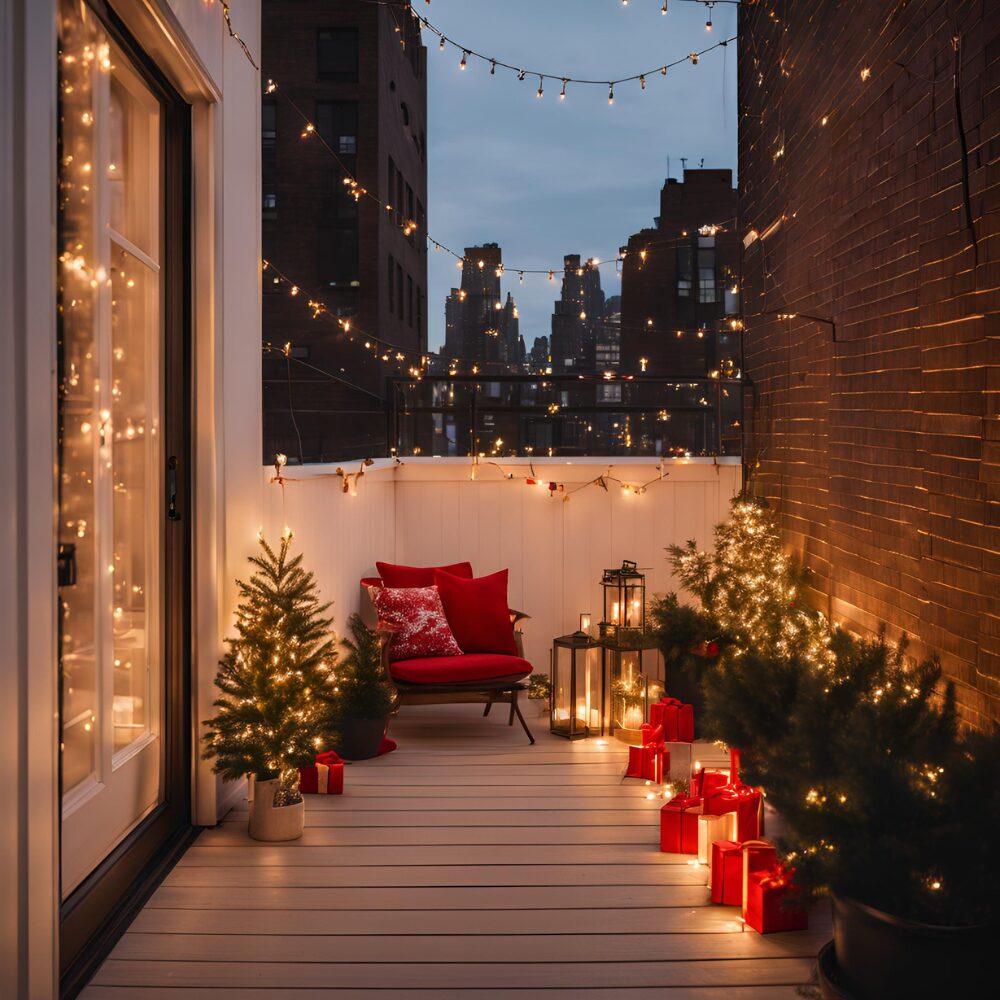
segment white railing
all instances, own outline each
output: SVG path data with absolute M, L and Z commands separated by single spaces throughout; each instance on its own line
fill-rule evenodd
M 538 670 L 547 669 L 552 638 L 576 630 L 580 612 L 592 612 L 595 623 L 601 616 L 599 581 L 603 570 L 631 558 L 647 573 L 647 595 L 665 592 L 674 586 L 664 547 L 693 538 L 701 545 L 711 544 L 713 526 L 727 516 L 729 499 L 740 489 L 741 467 L 737 458 L 655 459 L 501 459 L 498 466 L 483 460 L 474 468 L 470 459 L 409 458 L 401 463 L 378 459 L 346 493 L 335 466 L 286 467 L 284 486 L 272 482 L 274 468 L 265 469 L 265 532 L 274 539 L 288 525 L 326 599 L 334 602 L 335 628 L 342 633 L 349 613 L 362 607 L 361 577 L 375 575 L 375 560 L 428 566 L 469 559 L 477 576 L 508 568 L 510 605 L 532 616 L 524 627 L 526 655 Z M 344 473 L 357 473 L 360 462 L 343 466 Z M 529 476 L 546 485 L 527 485 Z M 645 492 L 624 489 L 645 484 Z M 564 487 L 550 492 L 548 482 Z M 606 489 L 594 481 L 604 476 Z

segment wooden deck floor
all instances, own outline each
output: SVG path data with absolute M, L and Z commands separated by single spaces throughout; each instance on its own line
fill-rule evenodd
M 825 908 L 814 911 L 810 932 L 764 936 L 741 930 L 737 909 L 710 905 L 703 868 L 691 867 L 688 857 L 658 851 L 658 807 L 640 781 L 620 782 L 624 753 L 619 743 L 569 742 L 549 736 L 543 719 L 529 718 L 539 742 L 530 748 L 518 728 L 507 728 L 501 710 L 485 721 L 476 706 L 406 708 L 391 728 L 401 747 L 387 757 L 348 766 L 344 796 L 308 796 L 305 836 L 293 844 L 267 845 L 248 840 L 245 811 L 232 812 L 218 828 L 204 831 L 136 920 L 83 994 L 87 1000 L 277 998 L 365 995 L 533 997 L 583 990 L 589 998 L 642 994 L 702 1000 L 773 1000 L 796 997 L 796 985 L 810 980 L 813 955 L 831 934 Z

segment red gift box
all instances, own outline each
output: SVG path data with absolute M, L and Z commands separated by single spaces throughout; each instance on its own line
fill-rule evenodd
M 669 753 L 665 750 L 662 727 L 645 723 L 640 727 L 642 746 L 629 746 L 629 757 L 625 776 L 647 780 L 662 784 L 665 768 L 669 770 Z
M 743 855 L 741 842 L 733 841 L 715 841 L 712 846 L 710 874 L 711 896 L 712 902 L 724 905 L 742 906 Z
M 793 883 L 794 869 L 786 869 L 779 863 L 771 867 L 749 873 L 744 904 L 744 918 L 749 925 L 762 934 L 785 931 L 803 930 L 808 927 L 808 912 L 801 891 Z
M 316 755 L 314 766 L 299 768 L 300 792 L 307 794 L 342 794 L 344 786 L 344 766 L 342 761 L 334 751 L 327 751 Z
M 694 736 L 693 705 L 684 704 L 677 699 L 664 697 L 649 706 L 650 723 L 655 726 L 662 725 L 666 742 L 693 742 Z
M 702 812 L 702 801 L 699 797 L 677 796 L 661 808 L 661 829 L 660 846 L 662 852 L 675 853 L 696 854 L 698 849 L 698 817 Z
M 729 777 L 722 771 L 710 770 L 699 768 L 693 772 L 690 783 L 690 795 L 695 796 L 710 797 L 729 784 Z
M 730 778 L 733 783 L 738 783 L 740 780 L 739 772 L 741 765 L 742 750 L 735 748 L 729 748 L 730 762 Z
M 773 844 L 763 840 L 751 840 L 741 844 L 742 862 L 741 898 L 743 919 L 747 920 L 747 905 L 749 878 L 752 873 L 770 868 L 777 864 L 777 858 L 776 849 Z
M 738 783 L 729 783 L 713 790 L 704 792 L 706 814 L 721 815 L 730 812 L 737 812 L 737 839 L 741 841 L 751 840 L 760 836 L 761 790 Z

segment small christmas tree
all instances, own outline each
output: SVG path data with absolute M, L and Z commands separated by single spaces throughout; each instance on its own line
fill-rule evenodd
M 700 600 L 697 607 L 681 603 L 674 592 L 652 602 L 650 615 L 658 644 L 664 656 L 670 693 L 694 702 L 699 711 L 702 682 L 708 672 L 752 651 L 764 656 L 800 658 L 818 668 L 828 668 L 832 661 L 829 628 L 825 618 L 802 600 L 808 573 L 782 550 L 777 522 L 765 503 L 743 493 L 732 500 L 730 519 L 715 528 L 715 544 L 713 552 L 700 551 L 694 541 L 667 549 L 674 571 L 684 589 Z
M 359 614 L 352 612 L 347 623 L 354 640 L 344 638 L 342 643 L 348 652 L 338 673 L 339 700 L 337 712 L 339 719 L 378 719 L 389 715 L 395 703 L 395 689 L 387 680 L 381 664 L 381 648 L 378 634 L 366 626 Z
M 332 619 L 323 616 L 330 604 L 320 604 L 313 574 L 301 569 L 302 554 L 289 559 L 290 533 L 286 532 L 277 553 L 261 538 L 262 555 L 248 557 L 256 569 L 248 582 L 237 581 L 241 601 L 236 612 L 237 638 L 227 640 L 229 649 L 220 663 L 216 683 L 223 695 L 213 703 L 220 711 L 206 722 L 204 757 L 214 759 L 213 770 L 229 782 L 253 774 L 261 781 L 281 777 L 274 805 L 283 805 L 298 801 L 298 767 L 312 763 L 316 750 L 324 747 L 331 737 L 338 698 L 333 682 L 336 653 L 331 629 Z

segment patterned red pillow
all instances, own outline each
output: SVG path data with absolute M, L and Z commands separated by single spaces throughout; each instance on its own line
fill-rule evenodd
M 462 654 L 446 618 L 439 593 L 435 586 L 408 588 L 379 588 L 372 597 L 380 621 L 395 630 L 389 646 L 389 657 L 391 661 Z

